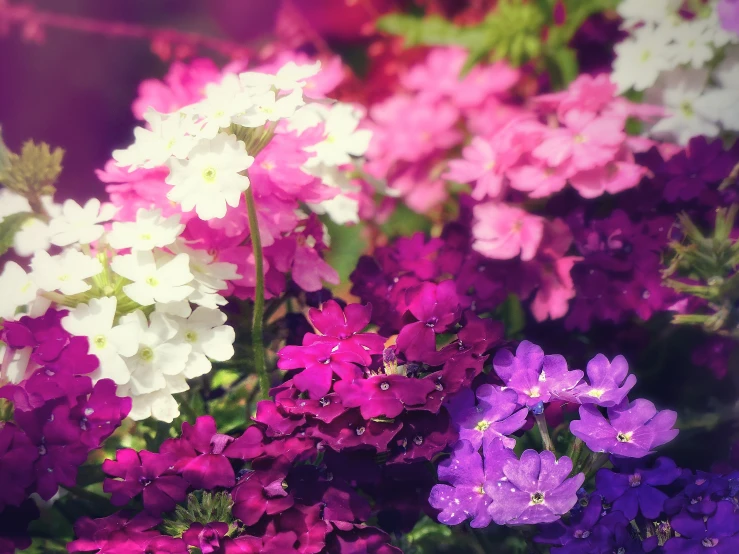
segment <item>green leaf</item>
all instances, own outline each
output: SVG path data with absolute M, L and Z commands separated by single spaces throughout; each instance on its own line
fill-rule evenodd
M 515 337 L 521 333 L 525 325 L 525 314 L 518 296 L 514 294 L 510 294 L 502 304 L 497 309 L 498 317 L 503 321 L 507 338 L 511 338 Z
M 87 464 L 89 465 L 84 465 L 79 468 L 77 476 L 77 486 L 84 488 L 90 485 L 103 482 L 106 476 L 102 469 L 102 464 Z
M 385 223 L 380 226 L 382 232 L 391 238 L 399 236 L 409 236 L 419 231 L 426 233 L 430 232 L 432 223 L 427 217 L 412 210 L 404 204 L 399 204 L 392 214 Z
M 548 61 L 558 76 L 556 83 L 560 88 L 566 88 L 568 84 L 576 79 L 579 73 L 579 67 L 575 51 L 568 47 L 562 47 L 551 51 L 548 57 Z
M 239 379 L 241 375 L 238 371 L 231 369 L 222 369 L 214 372 L 211 382 L 211 389 L 223 388 L 227 388 Z
M 376 27 L 379 31 L 401 36 L 405 39 L 405 47 L 411 47 L 421 45 L 456 45 L 471 48 L 485 40 L 485 29 L 482 25 L 461 27 L 437 15 L 421 18 L 410 15 L 397 13 L 387 15 L 377 20 Z
M 10 167 L 10 152 L 3 140 L 2 135 L 2 128 L 0 125 L 0 174 L 1 174 Z
M 325 223 L 331 238 L 331 247 L 326 253 L 326 261 L 339 273 L 340 283 L 347 283 L 350 274 L 354 269 L 359 258 L 366 248 L 366 242 L 362 235 L 363 225 L 338 225 L 329 219 L 323 216 L 322 221 Z
M 0 256 L 4 255 L 12 246 L 15 235 L 21 228 L 28 219 L 36 216 L 32 213 L 28 212 L 22 212 L 6 216 L 0 223 Z

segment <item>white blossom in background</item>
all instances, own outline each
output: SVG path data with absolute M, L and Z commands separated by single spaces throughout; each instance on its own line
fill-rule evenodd
M 184 229 L 184 225 L 180 223 L 180 215 L 176 214 L 167 218 L 162 217 L 160 209 L 148 210 L 141 207 L 136 214 L 136 220 L 132 222 L 113 222 L 111 231 L 107 235 L 107 243 L 117 250 L 129 248 L 133 251 L 144 251 L 167 246 L 174 242 Z
M 92 298 L 88 304 L 79 304 L 61 321 L 62 327 L 72 335 L 88 337 L 89 353 L 95 355 L 99 361 L 99 366 L 91 376 L 95 380 L 105 378 L 111 379 L 118 385 L 126 384 L 130 379 L 131 373 L 124 359 L 137 353 L 139 346 L 139 326 L 132 323 L 115 325 L 117 301 L 115 297 Z
M 244 72 L 239 75 L 241 84 L 246 88 L 255 91 L 259 91 L 263 92 L 272 88 L 286 92 L 291 92 L 297 90 L 301 90 L 306 85 L 306 81 L 320 72 L 321 65 L 319 60 L 312 64 L 297 64 L 292 61 L 287 63 L 277 71 L 275 75 L 256 72 Z
M 622 0 L 618 5 L 617 10 L 618 14 L 624 19 L 624 24 L 629 27 L 636 24 L 647 23 L 659 24 L 667 19 L 675 18 L 680 7 L 682 0 Z
M 219 310 L 205 307 L 197 307 L 187 319 L 178 320 L 179 329 L 176 339 L 191 346 L 190 354 L 184 372 L 185 377 L 189 379 L 204 375 L 211 371 L 212 365 L 210 360 L 221 361 L 226 361 L 232 358 L 234 354 L 233 344 L 235 340 L 235 333 L 233 328 L 225 324 L 227 318 L 225 314 Z
M 150 107 L 143 116 L 150 128 L 137 127 L 134 131 L 134 143 L 127 148 L 113 151 L 113 157 L 117 165 L 123 167 L 129 167 L 129 172 L 138 167 L 149 169 L 165 165 L 170 157 L 185 159 L 195 144 L 196 140 L 194 136 L 196 129 L 192 116 L 183 112 L 177 112 L 170 114 L 162 114 Z
M 151 251 L 139 251 L 128 255 L 116 256 L 111 263 L 111 268 L 115 273 L 133 282 L 123 287 L 123 292 L 132 300 L 143 306 L 151 305 L 157 302 L 174 302 L 184 300 L 193 292 L 194 288 L 188 284 L 194 279 L 189 270 L 189 260 L 187 254 L 181 254 L 174 256 L 162 253 L 156 256 Z
M 656 86 L 648 91 L 645 98 L 647 102 L 664 106 L 668 115 L 655 124 L 651 129 L 650 133 L 655 136 L 682 144 L 687 144 L 691 137 L 699 135 L 714 137 L 719 134 L 720 129 L 700 108 L 701 104 L 700 100 L 705 88 L 708 77 L 708 71 L 700 69 L 676 69 L 662 75 Z
M 0 191 L 0 220 L 1 220 L 8 216 L 13 214 L 32 211 L 28 200 L 24 197 L 6 188 L 2 188 Z
M 59 255 L 51 256 L 48 252 L 40 251 L 31 260 L 32 277 L 39 289 L 49 292 L 58 291 L 64 295 L 73 295 L 85 292 L 91 289 L 91 285 L 87 280 L 103 272 L 103 266 L 99 260 L 74 249 L 66 249 Z
M 616 56 L 613 72 L 611 78 L 618 88 L 618 92 L 624 92 L 632 88 L 638 91 L 642 91 L 654 84 L 662 71 L 672 69 L 675 65 L 670 59 L 669 43 L 672 38 L 670 31 L 663 25 L 654 29 L 645 27 L 636 30 L 633 35 L 615 46 Z
M 26 305 L 36 298 L 38 289 L 31 275 L 15 262 L 11 261 L 6 263 L 0 276 L 0 319 L 12 319 L 14 316 L 18 307 Z
M 297 89 L 287 95 L 277 96 L 273 90 L 253 98 L 253 103 L 241 114 L 234 118 L 234 123 L 247 127 L 255 128 L 260 127 L 270 122 L 276 122 L 280 120 L 289 118 L 296 112 L 298 108 L 304 105 L 302 89 Z
M 28 257 L 41 250 L 47 250 L 50 246 L 50 231 L 48 223 L 37 217 L 29 217 L 22 223 L 20 228 L 13 237 L 13 247 L 17 255 L 24 257 Z M 0 192 L 0 221 L 6 217 L 18 213 L 31 213 L 32 209 L 26 198 L 4 187 Z M 58 217 L 61 213 L 61 206 L 54 203 L 50 196 L 44 196 L 40 198 L 42 207 L 51 218 Z
M 83 207 L 73 200 L 67 200 L 63 203 L 61 214 L 51 220 L 49 227 L 51 237 L 50 242 L 57 246 L 67 246 L 77 243 L 85 245 L 95 241 L 103 235 L 104 228 L 101 224 L 112 219 L 117 209 L 114 205 L 106 203 L 102 206 L 98 199 L 93 198 L 87 201 Z
M 712 121 L 717 123 L 727 130 L 739 133 L 739 45 L 727 48 L 724 59 L 713 72 L 712 78 L 716 85 L 707 88 L 703 95 L 696 102 L 697 109 Z
M 219 134 L 212 140 L 201 140 L 191 152 L 188 160 L 170 160 L 170 174 L 165 181 L 173 187 L 166 197 L 180 204 L 183 211 L 195 210 L 199 218 L 205 220 L 224 217 L 228 206 L 237 207 L 242 193 L 249 188 L 250 182 L 247 176 L 241 174 L 253 164 L 254 158 L 246 152 L 244 143 L 232 135 Z
M 712 23 L 704 18 L 692 21 L 686 21 L 668 28 L 672 35 L 672 42 L 669 47 L 670 57 L 675 67 L 682 64 L 687 64 L 694 68 L 701 68 L 713 59 L 715 52 L 713 45 Z

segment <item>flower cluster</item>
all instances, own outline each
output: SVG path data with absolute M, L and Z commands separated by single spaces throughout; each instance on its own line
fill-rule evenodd
M 685 144 L 692 137 L 700 135 L 715 137 L 722 131 L 739 131 L 739 122 L 732 108 L 738 84 L 739 52 L 734 45 L 739 41 L 739 35 L 722 27 L 722 19 L 726 19 L 731 7 L 718 6 L 719 2 L 696 3 L 690 17 L 681 11 L 682 3 L 678 1 L 662 0 L 646 4 L 630 0 L 619 3 L 619 11 L 630 31 L 630 36 L 615 47 L 617 55 L 612 77 L 621 92 L 631 89 L 644 92 L 648 100 L 665 108 L 665 116 L 651 128 L 651 135 Z M 712 71 L 708 69 L 721 54 L 722 61 Z
M 25 316 L 16 321 L 4 321 L 2 339 L 5 346 L 0 378 L 0 403 L 11 401 L 13 406 L 3 405 L 4 421 L 0 422 L 0 511 L 3 520 L 13 521 L 20 525 L 21 516 L 34 513 L 23 503 L 34 493 L 44 501 L 52 499 L 62 487 L 76 487 L 77 468 L 84 463 L 89 453 L 98 448 L 120 425 L 131 409 L 131 399 L 117 397 L 115 383 L 109 379 L 92 380 L 91 376 L 99 369 L 97 359 L 88 353 L 88 341 L 86 337 L 73 336 L 64 329 L 62 323 L 68 312 L 50 309 L 38 317 Z M 20 529 L 14 529 L 19 543 L 11 542 L 21 549 L 26 541 Z M 3 552 L 14 550 L 4 543 L 4 532 L 0 544 Z
M 439 479 L 449 484 L 434 485 L 430 498 L 431 505 L 440 511 L 439 521 L 452 526 L 470 518 L 472 527 L 487 527 L 492 521 L 500 525 L 520 525 L 555 522 L 578 503 L 578 492 L 585 479 L 584 467 L 608 454 L 620 458 L 642 458 L 677 435 L 674 425 L 677 413 L 667 410 L 658 412 L 651 402 L 640 398 L 629 403 L 627 396 L 636 382 L 636 376 L 628 374 L 628 365 L 621 355 L 610 361 L 603 355 L 596 356 L 587 365 L 587 379 L 580 370 L 569 370 L 563 356 L 544 354 L 540 347 L 524 340 L 513 355 L 509 350 L 498 350 L 493 361 L 495 378 L 477 388 L 474 394 L 467 388 L 447 400 L 453 423 L 459 432 L 460 440 L 453 448 L 451 456 L 439 464 Z M 580 451 L 574 460 L 567 456 L 556 457 L 548 433 L 544 406 L 561 406 L 579 403 L 580 419 L 569 423 L 570 432 L 592 452 L 588 463 Z M 517 441 L 513 435 L 524 428 L 530 412 L 540 429 L 546 451 L 526 450 L 519 457 L 513 451 Z M 607 409 L 607 419 L 600 411 Z

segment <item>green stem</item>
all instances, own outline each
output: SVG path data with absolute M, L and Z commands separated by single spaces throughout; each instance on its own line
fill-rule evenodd
M 537 425 L 539 431 L 542 439 L 543 447 L 547 450 L 553 452 L 555 451 L 554 445 L 549 433 L 548 427 L 544 413 L 540 414 L 535 414 L 535 418 Z
M 255 261 L 255 269 L 256 273 L 254 305 L 252 326 L 251 330 L 254 364 L 259 380 L 260 398 L 265 399 L 269 398 L 270 381 L 267 371 L 263 335 L 263 325 L 265 305 L 264 288 L 263 253 L 255 203 L 252 188 L 245 190 L 245 197 L 248 216 L 250 233 Z

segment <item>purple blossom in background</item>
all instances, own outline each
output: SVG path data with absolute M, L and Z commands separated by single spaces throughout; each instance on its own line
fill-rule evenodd
M 628 364 L 624 356 L 617 356 L 611 362 L 601 353 L 588 362 L 586 370 L 589 382 L 580 384 L 572 391 L 580 404 L 595 404 L 606 407 L 614 406 L 622 402 L 626 396 L 636 383 L 636 375 L 628 375 Z
M 720 501 L 717 506 L 715 514 L 706 518 L 697 517 L 687 512 L 682 512 L 671 520 L 671 526 L 680 536 L 669 539 L 664 546 L 664 554 L 732 554 L 739 551 L 739 516 L 733 503 L 729 501 Z
M 575 512 L 567 525 L 561 520 L 540 527 L 540 533 L 536 538 L 537 542 L 554 545 L 561 545 L 561 549 L 553 547 L 551 551 L 572 554 L 587 554 L 601 549 L 604 535 L 594 530 L 601 519 L 603 509 L 601 498 L 594 494 L 583 509 Z
M 527 408 L 521 408 L 518 402 L 518 394 L 510 389 L 503 390 L 494 385 L 484 384 L 477 388 L 476 393 L 479 402 L 475 405 L 475 394 L 469 389 L 463 389 L 449 400 L 448 407 L 454 425 L 459 432 L 460 439 L 468 440 L 476 449 L 498 437 L 502 437 L 506 447 L 511 448 L 515 445 L 515 438 L 504 436 L 513 434 L 524 426 L 528 413 Z
M 597 491 L 608 502 L 612 504 L 613 509 L 621 512 L 630 520 L 634 519 L 639 512 L 647 519 L 657 519 L 662 512 L 668 495 L 654 487 L 668 485 L 674 482 L 682 472 L 670 458 L 660 457 L 655 462 L 651 470 L 645 467 L 643 461 L 616 459 L 611 460 L 618 472 L 606 469 L 600 470 L 596 476 L 596 483 Z
M 696 517 L 711 515 L 715 512 L 719 500 L 725 497 L 730 487 L 729 478 L 711 473 L 697 471 L 694 475 L 687 469 L 680 480 L 684 488 L 676 495 L 666 501 L 664 508 L 667 514 L 673 516 L 685 509 Z
M 0 425 L 0 514 L 7 505 L 18 506 L 27 498 L 27 490 L 34 482 L 33 464 L 39 455 L 38 449 L 30 440 L 28 436 L 13 423 L 8 422 Z
M 722 27 L 726 30 L 739 35 L 739 0 L 720 0 L 717 8 Z
M 431 506 L 441 511 L 437 520 L 448 525 L 455 525 L 471 518 L 470 526 L 478 528 L 488 527 L 493 517 L 488 508 L 493 500 L 485 490 L 486 483 L 503 478 L 502 468 L 506 462 L 516 460 L 512 451 L 506 448 L 500 440 L 493 441 L 484 451 L 484 460 L 475 446 L 466 440 L 459 440 L 454 447 L 451 457 L 440 462 L 438 468 L 439 479 L 450 484 L 437 484 L 432 489 L 429 501 Z
M 105 460 L 102 467 L 105 474 L 118 479 L 106 479 L 104 483 L 104 491 L 111 494 L 111 503 L 117 506 L 122 506 L 139 494 L 143 492 L 143 501 L 145 509 L 151 513 L 157 515 L 167 511 L 173 510 L 177 503 L 185 499 L 189 483 L 174 472 L 175 457 L 144 451 L 138 452 L 132 449 L 122 449 L 117 451 L 115 460 Z
M 149 542 L 161 535 L 153 528 L 160 523 L 159 518 L 143 513 L 138 514 L 129 519 L 129 515 L 124 512 L 120 512 L 104 518 L 94 519 L 87 517 L 79 518 L 75 524 L 75 533 L 78 538 L 67 545 L 69 553 L 84 552 L 91 552 L 103 554 L 124 554 L 136 552 L 144 552 Z
M 664 190 L 664 197 L 668 202 L 685 201 L 690 201 L 700 196 L 703 191 L 707 189 L 707 185 L 720 182 L 729 175 L 735 162 L 725 150 L 721 140 L 714 140 L 710 142 L 703 136 L 698 136 L 691 139 L 686 148 L 665 162 L 663 170 L 667 178 Z
M 553 522 L 569 511 L 577 502 L 577 492 L 586 477 L 580 473 L 569 479 L 569 475 L 573 468 L 572 461 L 564 456 L 557 460 L 554 453 L 547 451 L 540 453 L 533 450 L 525 450 L 519 460 L 507 460 L 502 467 L 504 479 L 486 483 L 485 491 L 494 499 L 488 509 L 494 522 L 500 525 L 522 525 Z
M 542 349 L 528 341 L 522 341 L 518 347 L 515 356 L 508 350 L 501 350 L 496 353 L 493 363 L 495 371 L 508 387 L 517 392 L 519 396 L 518 400 L 520 404 L 531 407 L 541 402 L 548 402 L 566 394 L 579 383 L 583 375 L 583 371 L 569 371 L 566 362 L 562 356 L 556 355 L 549 355 L 545 356 Z
M 608 419 L 602 416 L 597 407 L 590 405 L 581 406 L 579 410 L 580 420 L 573 421 L 570 425 L 571 432 L 583 441 L 593 452 L 606 452 L 620 456 L 638 458 L 646 456 L 652 449 L 673 440 L 679 431 L 673 428 L 678 414 L 669 410 L 657 411 L 653 403 L 644 399 L 638 399 L 631 403 L 625 400 L 617 406 L 607 409 Z

